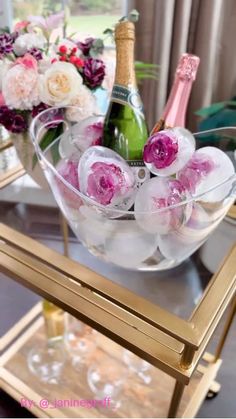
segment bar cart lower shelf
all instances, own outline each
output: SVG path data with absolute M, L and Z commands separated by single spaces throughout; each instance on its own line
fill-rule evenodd
M 36 346 L 46 340 L 40 303 L 38 303 L 1 339 L 6 348 L 1 358 L 0 373 L 0 387 L 34 414 L 39 417 L 118 417 L 167 417 L 170 400 L 174 389 L 175 379 L 152 366 L 151 372 L 152 382 L 149 386 L 142 383 L 137 376 L 129 373 L 120 396 L 121 406 L 114 410 L 107 404 L 103 407 L 85 407 L 78 405 L 78 401 L 99 399 L 91 391 L 87 383 L 86 367 L 79 373 L 74 370 L 68 356 L 64 367 L 60 385 L 54 384 L 46 384 L 39 381 L 30 371 L 27 364 L 27 356 L 32 346 Z M 205 398 L 210 388 L 219 389 L 219 384 L 214 381 L 222 360 L 214 362 L 214 358 L 210 353 L 205 353 L 189 384 L 185 389 L 178 412 L 178 417 L 194 417 Z M 90 358 L 89 362 L 96 360 L 96 354 L 100 351 L 107 352 L 112 361 L 112 357 L 125 366 L 122 357 L 122 347 L 101 335 L 98 343 L 98 347 Z M 45 399 L 49 401 L 49 407 L 46 402 L 42 403 Z M 29 406 L 30 401 L 34 402 Z

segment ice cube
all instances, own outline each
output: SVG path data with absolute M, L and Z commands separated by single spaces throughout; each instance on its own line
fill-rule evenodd
M 121 210 L 128 210 L 133 205 L 134 199 L 135 178 L 133 172 L 124 159 L 112 150 L 101 146 L 93 146 L 84 152 L 80 160 L 78 170 L 79 174 L 80 188 L 81 192 L 101 205 Z
M 57 201 L 65 215 L 69 220 L 77 220 L 77 212 L 82 204 L 82 200 L 79 194 L 78 166 L 78 156 L 73 155 L 70 159 L 63 159 L 57 164 L 56 169 L 59 176 L 55 175 L 51 180 L 50 183 L 53 189 Z
M 232 182 L 227 182 L 221 185 L 225 181 L 231 177 L 235 172 L 233 164 L 227 154 L 215 147 L 207 146 L 195 151 L 192 157 L 183 169 L 177 174 L 177 178 L 188 188 L 195 198 L 205 202 L 218 202 L 223 200 L 230 194 L 232 186 Z
M 80 208 L 80 213 L 82 214 L 83 220 L 78 227 L 78 232 L 80 237 L 84 244 L 90 248 L 94 248 L 98 247 L 101 249 L 105 244 L 106 239 L 110 236 L 113 230 L 112 221 L 111 221 L 100 213 L 91 207 L 87 205 L 82 205 Z
M 135 217 L 141 228 L 150 233 L 155 233 L 165 234 L 178 228 L 182 225 L 187 222 L 191 214 L 192 204 L 191 202 L 183 202 L 190 200 L 191 196 L 185 189 L 179 181 L 172 178 L 161 178 L 155 177 L 145 182 L 137 193 L 135 201 Z
M 222 212 L 220 218 L 217 218 L 211 215 L 198 203 L 194 202 L 192 207 L 192 211 L 191 216 L 187 223 L 177 230 L 168 234 L 160 236 L 159 241 L 159 247 L 161 252 L 166 258 L 171 259 L 184 259 L 191 255 L 202 243 L 214 229 L 221 220 L 222 218 Z
M 158 241 L 158 235 L 154 234 L 148 233 L 141 229 L 135 220 L 113 220 L 112 223 L 113 228 L 110 234 L 110 237 L 106 239 L 105 248 L 105 252 L 107 260 L 121 267 L 132 269 L 137 269 L 142 262 L 153 255 L 157 247 Z
M 148 140 L 144 148 L 143 158 L 146 165 L 153 174 L 160 176 L 168 176 L 173 174 L 182 169 L 194 153 L 195 147 L 195 140 L 192 134 L 187 129 L 179 127 L 175 127 L 177 128 L 163 130 L 153 134 Z
M 91 146 L 97 145 L 101 145 L 102 140 L 104 116 L 93 116 L 84 119 L 70 126 L 68 130 L 64 132 L 61 138 L 59 145 L 59 150 L 61 157 L 68 157 L 77 150 L 77 152 L 83 153 L 85 150 Z

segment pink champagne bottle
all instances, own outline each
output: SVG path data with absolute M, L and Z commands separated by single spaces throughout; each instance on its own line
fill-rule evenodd
M 196 78 L 196 76 L 200 60 L 198 56 L 186 53 L 181 55 L 175 74 L 175 78 L 168 100 L 161 117 L 152 130 L 151 135 L 159 131 L 169 127 L 185 127 L 186 113 L 193 82 Z

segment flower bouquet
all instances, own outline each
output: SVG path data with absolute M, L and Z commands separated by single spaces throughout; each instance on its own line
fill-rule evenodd
M 99 88 L 106 90 L 113 83 L 108 80 L 112 75 L 109 67 L 105 68 L 105 62 L 101 57 L 103 50 L 103 43 L 101 39 L 88 38 L 84 42 L 60 36 L 54 37 L 65 20 L 62 12 L 47 17 L 31 16 L 26 21 L 18 22 L 11 33 L 7 28 L 1 30 L 0 35 L 0 123 L 8 130 L 15 145 L 21 161 L 25 168 L 39 184 L 45 183 L 43 176 L 38 172 L 36 155 L 28 138 L 28 127 L 33 117 L 43 110 L 55 106 L 63 107 L 70 105 L 75 105 L 79 108 L 81 120 L 99 110 L 98 103 L 94 92 Z M 63 131 L 63 124 L 58 123 L 53 125 L 43 138 L 40 146 L 44 149 Z M 58 114 L 54 117 L 58 122 Z

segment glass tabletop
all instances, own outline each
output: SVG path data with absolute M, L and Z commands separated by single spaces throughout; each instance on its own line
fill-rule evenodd
M 69 241 L 69 256 L 73 259 L 86 266 L 114 282 L 155 304 L 183 318 L 188 318 L 201 297 L 204 288 L 211 276 L 201 263 L 197 253 L 177 267 L 172 269 L 161 272 L 142 272 L 127 270 L 102 261 L 90 254 L 86 248 L 75 238 L 72 232 L 70 232 Z M 21 204 L 14 205 L 2 204 L 0 214 L 0 221 L 18 230 L 27 235 L 31 236 L 47 246 L 63 254 L 63 243 L 60 231 L 60 227 L 57 209 L 29 206 Z

